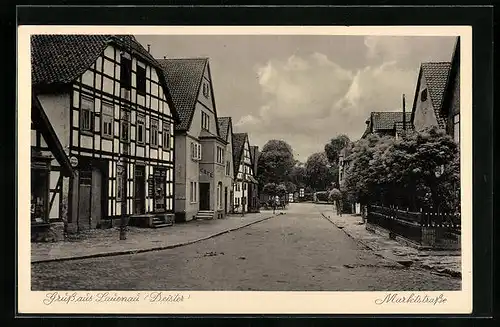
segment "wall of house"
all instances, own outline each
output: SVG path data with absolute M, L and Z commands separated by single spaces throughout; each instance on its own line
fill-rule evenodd
M 64 149 L 69 153 L 69 145 L 71 125 L 70 126 L 68 113 L 70 109 L 70 95 L 67 93 L 61 93 L 59 94 L 41 94 L 37 96 L 45 112 L 51 123 L 54 130 Z
M 455 115 L 460 113 L 460 75 L 459 71 L 455 75 L 454 86 L 453 86 L 451 102 L 450 103 L 449 113 L 447 121 L 447 126 L 448 134 L 454 137 L 454 117 Z
M 428 93 L 426 101 L 422 101 L 421 94 L 423 90 L 427 88 L 425 77 L 421 75 L 420 87 L 418 91 L 418 97 L 416 103 L 413 123 L 417 131 L 432 126 L 438 126 L 437 118 L 436 118 L 433 106 L 431 101 L 429 91 Z
M 208 69 L 208 63 L 203 75 L 203 79 L 200 87 L 198 99 L 207 109 L 208 110 L 213 112 L 214 111 L 213 104 L 214 91 L 211 89 L 211 82 L 210 75 Z M 203 84 L 207 85 L 204 87 L 208 87 L 209 93 L 208 91 L 207 97 L 203 92 L 204 88 Z
M 233 186 L 233 180 L 234 172 L 232 146 L 232 129 L 230 125 L 229 128 L 227 140 L 228 142 L 225 149 L 225 159 L 226 165 L 229 165 L 229 174 L 226 174 L 226 168 L 224 168 L 223 186 L 225 190 L 227 187 L 227 208 L 228 212 L 232 212 L 232 205 L 234 196 L 232 196 Z
M 180 153 L 176 153 L 176 214 L 182 222 L 192 220 L 194 216 L 198 213 L 199 207 L 199 192 L 200 172 L 199 163 L 197 160 L 193 160 L 191 152 L 191 143 L 198 143 L 197 139 L 190 136 L 176 136 L 176 143 L 181 143 L 175 150 L 179 149 Z M 196 198 L 191 202 L 191 182 L 196 182 L 196 188 L 195 192 Z
M 135 205 L 135 166 L 140 165 L 145 167 L 145 194 L 144 203 L 146 212 L 173 212 L 174 202 L 174 136 L 174 121 L 155 67 L 153 67 L 139 57 L 132 56 L 131 90 L 127 90 L 120 85 L 121 49 L 109 45 L 86 72 L 81 75 L 73 84 L 69 117 L 72 127 L 68 140 L 71 145 L 71 154 L 80 158 L 91 158 L 102 163 L 105 167 L 103 171 L 106 194 L 107 217 L 117 217 L 121 215 L 122 201 L 117 198 L 118 186 L 118 160 L 126 152 L 130 157 L 128 165 L 127 188 L 123 201 L 126 201 L 126 214 L 133 214 Z M 165 181 L 164 198 L 158 198 L 156 203 L 154 199 L 156 191 L 150 184 L 153 180 L 153 173 L 161 168 L 165 171 Z M 86 99 L 92 108 L 92 125 L 90 130 L 84 131 L 81 123 L 82 99 Z M 139 92 L 137 86 L 137 73 L 140 66 L 146 70 L 146 89 L 144 94 Z M 125 142 L 121 137 L 123 119 L 126 115 L 129 138 Z M 157 145 L 152 143 L 151 133 L 154 120 L 158 123 Z M 104 135 L 104 125 L 105 119 L 111 119 L 111 135 Z M 138 132 L 140 121 L 144 123 L 143 142 L 139 141 Z M 164 144 L 164 137 L 167 132 L 170 136 L 170 144 Z

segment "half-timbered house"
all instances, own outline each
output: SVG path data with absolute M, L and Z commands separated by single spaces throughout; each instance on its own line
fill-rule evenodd
M 174 213 L 174 130 L 178 117 L 159 64 L 133 36 L 125 35 L 39 35 L 31 37 L 32 83 L 42 110 L 47 116 L 72 163 L 77 172 L 78 185 L 71 193 L 78 196 L 69 209 L 76 213 L 77 221 L 68 221 L 68 226 L 75 224 L 79 230 L 112 225 L 113 219 L 125 215 L 150 213 L 163 217 Z
M 223 189 L 226 167 L 226 155 L 225 150 L 227 142 L 220 134 L 217 119 L 217 113 L 208 58 L 190 58 L 186 59 L 158 59 L 172 94 L 173 100 L 182 122 L 177 125 L 175 132 L 176 142 L 176 164 L 175 193 L 176 221 L 188 221 L 194 219 L 207 219 L 222 218 L 224 214 L 224 198 Z
M 252 212 L 257 205 L 257 198 L 254 186 L 258 183 L 254 176 L 254 169 L 251 155 L 250 146 L 247 133 L 233 133 L 233 147 L 235 183 L 234 184 L 234 211 L 239 213 Z

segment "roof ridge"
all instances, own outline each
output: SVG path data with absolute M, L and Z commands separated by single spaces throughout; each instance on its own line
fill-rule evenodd
M 209 60 L 209 57 L 189 57 L 181 58 L 183 57 L 179 57 L 175 58 L 165 58 L 155 59 L 158 60 L 168 60 L 172 61 L 177 60 Z
M 429 61 L 427 62 L 423 62 L 420 64 L 451 64 L 451 61 Z

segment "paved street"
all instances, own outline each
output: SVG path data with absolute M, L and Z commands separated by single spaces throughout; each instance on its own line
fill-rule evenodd
M 257 290 L 278 291 L 296 290 L 353 291 L 420 290 L 460 290 L 460 280 L 413 268 L 406 268 L 378 256 L 352 239 L 321 215 L 313 204 L 291 204 L 286 214 L 204 241 L 172 249 L 136 254 L 58 262 L 32 263 L 32 290 L 101 290 L 105 289 L 122 290 L 232 290 L 253 291 Z

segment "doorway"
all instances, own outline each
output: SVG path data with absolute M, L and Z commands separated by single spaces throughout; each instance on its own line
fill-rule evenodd
M 199 189 L 200 195 L 199 193 L 200 203 L 200 210 L 210 210 L 210 183 L 200 183 L 199 185 Z
M 135 192 L 134 195 L 134 214 L 145 214 L 145 165 L 136 165 L 134 175 L 134 188 Z
M 86 158 L 82 158 L 80 167 L 79 186 L 78 224 L 79 228 L 84 230 L 99 227 L 102 219 L 106 216 L 105 208 L 107 208 L 105 195 L 108 193 L 107 183 L 105 182 L 107 174 L 106 165 L 99 161 L 95 160 L 89 160 Z
M 228 212 L 228 189 L 229 188 L 225 187 L 224 192 L 224 214 L 227 214 Z

